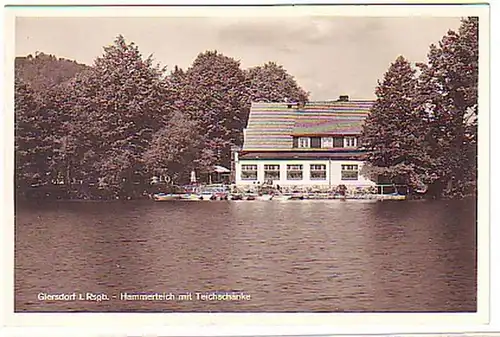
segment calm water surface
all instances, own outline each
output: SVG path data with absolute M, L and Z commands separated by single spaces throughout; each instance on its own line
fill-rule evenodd
M 189 202 L 155 203 L 147 202 L 65 202 L 18 206 L 16 212 L 15 255 L 15 311 L 59 311 L 230 312 L 419 311 L 476 311 L 476 209 L 473 201 L 432 201 L 367 203 L 334 201 L 242 202 Z M 74 293 L 106 293 L 110 301 L 40 301 L 39 293 Z M 192 293 L 193 300 L 120 301 L 120 293 Z M 202 301 L 197 299 L 195 292 L 241 292 L 250 295 L 250 300 L 228 301 Z

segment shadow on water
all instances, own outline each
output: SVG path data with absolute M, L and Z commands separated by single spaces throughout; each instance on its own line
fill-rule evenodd
M 287 202 L 183 202 L 161 203 L 139 202 L 67 202 L 18 206 L 16 213 L 15 307 L 17 311 L 247 311 L 300 312 L 339 311 L 476 311 L 476 219 L 474 203 L 469 201 L 395 202 L 369 203 L 330 201 L 291 201 Z M 240 291 L 252 295 L 249 301 L 120 301 L 119 297 L 122 292 L 168 293 L 205 292 L 212 291 Z M 57 293 L 74 292 L 104 292 L 118 298 L 105 302 L 43 302 L 36 299 L 39 292 Z

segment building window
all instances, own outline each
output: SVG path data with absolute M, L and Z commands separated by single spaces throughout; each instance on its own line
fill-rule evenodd
M 341 180 L 358 180 L 358 173 L 359 175 L 358 169 L 358 165 L 341 165 Z
M 334 148 L 340 148 L 344 147 L 344 142 L 343 137 L 335 137 L 334 140 Z
M 321 137 L 311 137 L 310 140 L 310 147 L 314 149 L 318 149 L 321 148 Z
M 298 148 L 310 148 L 310 138 L 308 137 L 299 137 L 298 142 Z
M 287 165 L 287 180 L 302 180 L 303 178 L 303 165 Z
M 244 180 L 257 180 L 257 165 L 242 165 L 241 168 L 241 179 Z
M 344 137 L 344 147 L 356 147 L 357 145 L 357 141 L 356 137 L 352 137 L 353 136 L 349 137 Z
M 324 148 L 332 148 L 335 146 L 333 146 L 334 144 L 333 137 L 323 137 L 321 140 L 321 147 Z
M 310 179 L 313 180 L 326 180 L 326 165 L 322 164 L 311 164 L 310 167 Z
M 280 180 L 280 165 L 264 165 L 264 179 L 265 181 L 272 180 Z

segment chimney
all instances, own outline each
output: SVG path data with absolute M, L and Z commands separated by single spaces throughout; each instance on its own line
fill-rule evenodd
M 295 109 L 301 109 L 305 107 L 305 102 L 300 102 L 300 101 L 298 102 L 288 102 L 287 104 L 287 108 L 290 109 L 294 108 Z
M 340 95 L 338 101 L 343 102 L 348 102 L 349 100 L 349 96 L 347 95 Z

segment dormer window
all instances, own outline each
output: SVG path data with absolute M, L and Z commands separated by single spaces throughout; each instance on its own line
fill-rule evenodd
M 353 136 L 347 136 L 349 137 L 344 137 L 344 147 L 356 147 L 357 145 L 357 138 Z
M 322 137 L 321 140 L 321 148 L 333 148 L 334 146 L 334 142 L 333 137 Z
M 310 138 L 308 137 L 299 137 L 298 142 L 298 148 L 310 148 Z

